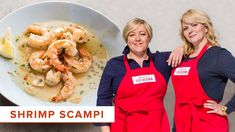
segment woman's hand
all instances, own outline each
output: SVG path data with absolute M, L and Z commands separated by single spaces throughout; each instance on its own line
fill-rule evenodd
M 110 132 L 110 126 L 101 126 L 101 132 Z
M 207 111 L 207 113 L 213 113 L 218 114 L 222 116 L 226 116 L 227 115 L 226 111 L 227 107 L 217 103 L 218 102 L 216 102 L 212 100 L 207 100 L 205 104 L 204 102 L 204 108 L 208 108 L 212 110 Z
M 167 61 L 169 66 L 170 64 L 173 68 L 174 67 L 178 66 L 181 62 L 184 54 L 184 50 L 183 46 L 179 46 L 181 47 L 178 47 L 172 51 Z

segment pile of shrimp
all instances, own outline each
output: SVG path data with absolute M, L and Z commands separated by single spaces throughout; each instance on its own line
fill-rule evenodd
M 27 37 L 27 44 L 35 50 L 32 53 L 29 58 L 29 64 L 32 70 L 36 72 L 42 73 L 44 75 L 43 79 L 45 79 L 44 83 L 50 86 L 54 86 L 58 84 L 62 80 L 63 86 L 58 94 L 57 92 L 54 97 L 50 98 L 52 102 L 56 102 L 65 101 L 68 97 L 72 95 L 76 85 L 76 79 L 74 75 L 80 73 L 87 72 L 92 62 L 92 57 L 90 53 L 84 49 L 79 47 L 79 45 L 86 44 L 89 40 L 87 32 L 84 28 L 77 24 L 73 24 L 54 28 L 50 28 L 45 26 L 33 24 L 26 28 L 25 34 Z M 32 81 L 32 85 L 41 87 L 45 85 L 36 81 Z

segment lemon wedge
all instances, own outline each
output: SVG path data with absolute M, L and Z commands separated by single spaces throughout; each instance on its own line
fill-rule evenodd
M 5 32 L 3 36 L 0 40 L 0 55 L 2 55 L 4 57 L 11 59 L 14 57 L 13 43 L 11 33 L 11 29 L 12 28 L 8 27 Z

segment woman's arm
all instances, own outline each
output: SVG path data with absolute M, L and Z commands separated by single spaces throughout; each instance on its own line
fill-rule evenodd
M 108 61 L 104 69 L 100 82 L 98 89 L 97 98 L 97 106 L 112 106 L 113 96 L 113 92 L 111 91 L 113 91 L 111 87 L 112 83 L 112 75 L 111 73 L 113 65 L 112 67 L 112 61 L 110 61 L 112 60 Z
M 231 81 L 235 83 L 235 59 L 233 55 L 228 51 L 225 49 L 221 48 L 219 53 L 218 54 L 217 65 L 218 71 L 220 74 L 220 76 L 230 79 Z M 225 106 L 217 103 L 217 102 L 210 100 L 207 101 L 204 105 L 205 109 L 206 108 L 212 109 L 207 113 L 215 113 L 220 115 L 225 116 L 230 113 L 234 111 L 235 111 L 235 93 L 234 95 Z
M 100 106 L 112 106 L 113 97 L 111 85 L 112 81 L 112 75 L 110 74 L 110 70 L 113 70 L 111 69 L 112 67 L 112 62 L 110 61 L 108 61 L 105 67 L 99 84 L 97 96 L 97 104 L 95 105 Z M 106 130 L 109 126 L 111 124 L 105 123 L 96 123 L 93 125 L 98 126 L 101 128 L 102 132 L 107 132 L 102 129 Z M 110 131 L 106 131 L 108 132 Z
M 218 65 L 219 69 L 222 74 L 223 75 L 229 79 L 234 83 L 235 83 L 235 58 L 230 52 L 223 48 L 222 47 L 220 54 L 219 53 Z M 231 113 L 231 112 L 235 111 L 235 93 L 233 96 L 226 105 L 227 107 L 227 111 L 226 109 L 227 114 Z M 235 85 L 233 85 L 234 87 L 235 89 Z

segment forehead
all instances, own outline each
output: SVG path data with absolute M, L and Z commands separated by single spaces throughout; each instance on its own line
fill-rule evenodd
M 182 22 L 182 27 L 188 26 L 192 26 L 194 24 L 198 24 L 200 26 L 205 26 L 203 24 L 195 22 Z
M 134 32 L 147 31 L 146 26 L 145 28 L 144 24 L 139 24 L 134 26 L 133 26 L 131 31 L 129 32 Z
M 190 21 L 183 21 L 182 24 L 184 26 L 188 26 L 194 24 L 198 24 L 198 23 Z

